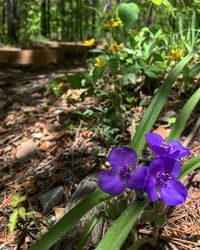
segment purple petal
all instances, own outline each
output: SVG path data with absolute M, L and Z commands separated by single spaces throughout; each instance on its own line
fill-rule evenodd
M 151 177 L 150 176 L 147 184 L 147 185 L 144 189 L 144 190 L 148 195 L 149 199 L 153 202 L 157 200 L 158 200 L 159 197 L 157 191 L 157 184 L 156 180 Z
M 138 168 L 126 178 L 127 182 L 127 184 L 128 188 L 133 189 L 143 189 L 147 184 L 147 183 L 149 176 L 149 168 L 144 166 L 145 167 L 140 167 Z
M 149 168 L 150 174 L 155 177 L 157 177 L 157 174 L 167 173 L 171 176 L 175 178 L 177 178 L 179 175 L 181 171 L 181 164 L 176 160 L 171 158 L 165 157 L 158 157 L 154 159 L 150 162 Z
M 161 136 L 155 133 L 150 133 L 152 132 L 148 133 L 145 135 L 145 137 L 150 147 L 151 147 L 154 151 L 153 146 L 157 146 L 159 147 L 162 143 L 164 140 Z
M 176 206 L 183 203 L 186 200 L 187 196 L 187 190 L 185 186 L 180 182 L 175 179 L 170 179 L 164 184 L 167 184 L 160 187 L 160 195 L 163 200 L 169 205 L 172 206 Z
M 181 166 L 180 162 L 174 159 L 170 158 L 161 158 L 163 161 L 163 166 L 165 170 L 165 173 L 167 173 L 174 178 L 177 178 L 179 175 L 181 171 Z
M 114 147 L 110 152 L 108 158 L 108 160 L 112 168 L 116 169 L 114 170 L 119 170 L 119 169 L 124 167 L 129 168 L 134 167 L 137 161 L 137 155 L 135 151 L 129 147 Z
M 174 156 L 172 157 L 175 158 L 180 158 L 185 156 L 189 154 L 190 153 L 189 149 L 188 149 L 184 147 L 183 146 L 180 142 L 176 141 L 170 141 L 166 143 L 169 145 L 171 144 L 172 145 L 172 149 L 170 153 L 170 155 Z
M 157 154 L 155 155 L 162 156 L 167 156 L 170 154 L 165 151 L 167 150 L 163 148 L 159 145 L 160 146 L 154 145 L 150 148 Z
M 164 169 L 165 162 L 164 158 L 165 160 L 165 158 L 158 157 L 154 159 L 150 162 L 149 167 L 150 174 L 155 177 L 157 177 L 157 174 L 160 173 L 161 173 L 161 174 L 165 172 L 165 167 Z
M 117 195 L 121 193 L 125 190 L 126 186 L 126 185 L 122 180 L 118 174 L 113 170 L 106 170 L 108 171 L 104 171 L 99 174 L 98 179 L 99 185 L 101 189 L 105 192 L 115 195 Z

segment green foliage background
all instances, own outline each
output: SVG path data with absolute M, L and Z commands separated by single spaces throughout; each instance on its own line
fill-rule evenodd
M 162 30 L 168 33 L 178 32 L 180 28 L 179 22 L 180 18 L 184 26 L 190 26 L 191 22 L 191 16 L 195 11 L 196 17 L 196 29 L 198 29 L 200 24 L 200 0 L 180 0 L 168 1 L 173 5 L 175 16 L 174 18 L 167 8 L 162 4 L 159 6 L 152 4 L 151 0 L 138 0 L 132 1 L 112 0 L 71 0 L 67 1 L 61 0 L 31 0 L 27 1 L 19 0 L 0 0 L 0 42 L 4 44 L 8 43 L 25 42 L 37 40 L 52 40 L 75 41 L 85 40 L 90 37 L 100 37 L 103 30 L 102 25 L 109 15 L 113 14 L 117 4 L 129 2 L 137 4 L 140 8 L 139 17 L 134 26 L 134 30 L 139 30 L 143 27 L 147 26 L 156 30 L 162 27 Z M 8 29 L 9 25 L 8 20 L 9 13 L 13 14 L 13 23 L 17 38 L 13 38 L 11 33 L 9 34 Z M 8 3 L 13 3 L 13 9 L 10 8 Z

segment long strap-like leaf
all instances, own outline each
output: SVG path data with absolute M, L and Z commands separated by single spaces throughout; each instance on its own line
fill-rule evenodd
M 171 72 L 160 87 L 159 88 L 157 93 L 153 99 L 151 103 L 147 109 L 140 123 L 136 133 L 131 142 L 130 145 L 137 153 L 140 157 L 144 144 L 145 144 L 145 139 L 144 135 L 151 130 L 151 129 L 160 113 L 160 112 L 164 105 L 169 94 L 171 87 L 186 64 L 192 59 L 196 52 L 191 52 L 190 54 L 183 58 L 180 62 Z
M 184 106 L 178 116 L 175 123 L 172 128 L 171 132 L 168 138 L 168 140 L 178 140 L 184 128 L 189 117 L 193 110 L 200 100 L 200 87 L 189 99 Z
M 71 210 L 62 218 L 39 240 L 36 244 L 31 247 L 31 250 L 47 250 L 52 246 L 63 236 L 72 228 L 72 226 L 76 224 L 90 209 L 94 207 L 98 204 L 108 199 L 110 196 L 109 194 L 105 193 L 101 190 L 98 190 L 91 194 L 83 200 Z
M 144 201 L 139 201 L 135 200 L 127 209 L 115 222 L 109 229 L 102 240 L 101 240 L 96 249 L 97 250 L 105 250 L 107 249 L 112 250 L 116 250 L 120 249 L 123 243 L 127 237 L 131 230 L 133 226 L 140 216 L 142 212 L 145 207 L 149 202 L 148 198 Z
M 200 168 L 200 155 L 197 156 L 189 160 L 183 167 L 181 173 L 179 177 L 179 179 L 181 179 L 186 175 L 187 175 L 192 171 L 198 168 Z

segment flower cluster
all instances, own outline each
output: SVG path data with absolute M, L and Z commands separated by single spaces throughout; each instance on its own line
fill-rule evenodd
M 184 50 L 183 49 L 179 51 L 172 49 L 174 50 L 171 50 L 170 54 L 166 56 L 167 59 L 176 60 L 182 58 L 184 55 Z
M 106 60 L 102 59 L 97 57 L 96 60 L 96 64 L 95 62 L 94 66 L 101 68 L 105 66 L 106 64 Z
M 134 168 L 137 162 L 137 155 L 135 151 L 128 147 L 114 147 L 110 152 L 108 158 L 111 168 L 111 169 L 101 172 L 99 176 L 99 185 L 102 190 L 113 195 L 117 195 L 123 192 L 126 188 L 142 190 L 146 192 L 152 202 L 156 201 L 160 198 L 164 200 L 168 205 L 173 206 L 179 205 L 185 201 L 187 197 L 187 188 L 180 182 L 177 179 L 181 171 L 181 164 L 177 159 L 189 154 L 189 150 L 185 148 L 177 141 L 173 141 L 165 142 L 163 138 L 157 134 L 153 133 L 149 133 L 145 136 L 150 147 L 157 156 L 150 162 L 149 166 L 140 166 L 134 172 Z
M 109 28 L 115 28 L 121 26 L 122 26 L 122 24 L 121 20 L 116 20 L 113 18 L 112 18 L 104 24 L 104 27 Z
M 119 44 L 115 41 L 113 45 L 110 46 L 108 52 L 112 53 L 121 51 L 124 45 L 125 44 L 121 43 Z

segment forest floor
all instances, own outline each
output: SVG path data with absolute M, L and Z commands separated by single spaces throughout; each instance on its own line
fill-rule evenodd
M 107 152 L 105 145 L 88 123 L 77 115 L 77 110 L 85 110 L 101 104 L 96 97 L 88 97 L 81 101 L 79 97 L 83 90 L 73 90 L 66 86 L 63 95 L 58 99 L 52 94 L 44 96 L 45 90 L 51 80 L 63 76 L 69 72 L 79 72 L 85 69 L 74 65 L 71 69 L 68 64 L 67 67 L 54 67 L 40 68 L 36 67 L 22 68 L 0 68 L 0 187 L 1 191 L 0 218 L 0 250 L 23 249 L 28 249 L 33 242 L 37 241 L 42 233 L 46 232 L 50 224 L 54 223 L 63 212 L 63 210 L 76 187 L 84 177 L 91 173 L 98 172 L 101 166 L 105 163 Z M 169 211 L 169 220 L 162 232 L 162 237 L 168 239 L 169 243 L 165 249 L 199 249 L 199 244 L 195 239 L 200 233 L 200 228 L 198 228 L 200 196 L 199 188 L 200 182 L 200 176 L 199 171 L 195 171 L 185 178 L 184 183 L 189 187 L 189 195 L 187 200 L 184 204 Z M 26 209 L 36 211 L 35 216 L 40 225 L 40 229 L 37 228 L 31 218 L 19 222 L 14 234 L 10 233 L 8 229 L 9 216 L 13 210 L 9 203 L 11 195 L 16 193 L 25 194 L 29 197 L 25 205 Z M 190 157 L 200 154 L 200 129 L 191 137 L 195 123 L 198 119 L 198 112 L 191 117 L 184 135 L 181 139 L 189 148 L 191 152 Z M 56 203 L 49 211 L 41 200 L 45 197 L 41 195 L 51 190 L 58 191 L 61 198 Z M 137 125 L 143 113 L 145 108 L 138 105 L 134 107 L 133 115 Z M 168 132 L 171 125 L 163 126 L 159 124 L 154 129 L 164 137 Z M 141 234 L 147 235 L 151 232 L 151 228 L 145 227 L 139 230 Z M 129 136 L 130 124 L 124 133 Z M 174 108 L 172 101 L 167 109 Z M 127 137 L 123 143 L 127 145 Z

